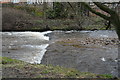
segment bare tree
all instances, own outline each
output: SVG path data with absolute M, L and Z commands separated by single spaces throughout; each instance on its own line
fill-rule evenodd
M 117 12 L 117 11 L 114 10 L 109 8 L 109 7 L 105 5 L 100 2 L 93 2 L 95 5 L 103 11 L 107 13 L 108 14 L 110 15 L 106 15 L 102 13 L 98 12 L 91 8 L 91 6 L 84 2 L 81 4 L 84 5 L 88 10 L 97 15 L 101 17 L 106 20 L 110 21 L 115 27 L 115 29 L 118 35 L 119 41 L 120 39 L 120 18 Z
M 75 17 L 75 20 L 79 29 L 83 29 L 83 26 L 82 26 L 86 18 L 86 17 L 84 10 L 83 6 L 84 7 L 81 3 L 82 2 L 76 2 L 76 5 L 73 7 L 71 3 L 68 2 L 68 3 L 72 9 L 74 13 Z

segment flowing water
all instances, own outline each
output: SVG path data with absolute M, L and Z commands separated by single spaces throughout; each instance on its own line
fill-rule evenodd
M 109 46 L 104 46 L 104 45 L 97 47 L 89 46 L 82 46 L 84 47 L 78 46 L 70 46 L 67 44 L 59 44 L 58 41 L 65 40 L 76 39 L 80 40 L 84 38 L 102 38 L 106 39 L 110 38 L 115 39 L 117 38 L 116 32 L 114 31 L 106 31 L 102 30 L 100 31 L 56 31 L 38 32 L 3 32 L 2 35 L 2 56 L 9 57 L 31 63 L 44 64 L 48 64 L 57 65 L 70 68 L 75 68 L 83 72 L 91 72 L 99 74 L 111 74 L 117 76 L 118 73 L 117 68 L 118 49 L 118 47 L 113 45 Z M 75 43 L 74 45 L 76 45 Z
M 51 31 L 46 31 L 48 32 L 39 33 L 41 32 L 3 32 L 2 35 L 2 56 L 10 57 L 16 59 L 22 60 L 26 62 L 33 63 L 41 63 L 41 60 L 43 56 L 46 51 L 46 48 L 50 45 L 48 44 L 49 38 L 50 37 L 44 36 L 44 35 L 48 33 L 51 33 Z

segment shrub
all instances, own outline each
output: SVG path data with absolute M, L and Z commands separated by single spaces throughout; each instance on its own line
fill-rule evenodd
M 55 17 L 55 11 L 50 9 L 49 8 L 46 12 L 47 16 L 46 14 L 47 18 L 52 19 L 56 18 Z
M 12 30 L 21 28 L 25 27 L 30 26 L 30 21 L 29 21 L 31 18 L 31 16 L 23 11 L 14 9 L 12 8 L 3 8 L 2 17 L 2 29 L 5 30 Z
M 31 5 L 30 6 L 28 5 L 18 5 L 13 7 L 16 9 L 18 9 L 23 10 L 34 16 L 39 16 L 39 17 L 43 16 L 43 12 L 37 7 L 35 7 Z
M 64 5 L 63 7 L 62 3 L 56 2 L 52 3 L 54 4 L 53 9 L 49 9 L 46 11 L 47 15 L 47 18 L 51 19 L 60 18 L 66 18 L 67 17 L 67 13 L 64 9 Z

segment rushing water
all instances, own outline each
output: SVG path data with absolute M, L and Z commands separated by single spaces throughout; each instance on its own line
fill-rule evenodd
M 92 46 L 88 47 L 83 47 L 77 48 L 69 46 L 65 44 L 64 46 L 59 44 L 59 45 L 55 43 L 58 41 L 68 39 L 76 39 L 89 38 L 87 37 L 94 38 L 106 38 L 104 39 L 111 38 L 118 38 L 115 31 L 106 31 L 102 30 L 104 31 L 59 31 L 35 32 L 3 32 L 2 35 L 2 55 L 6 57 L 10 57 L 16 59 L 22 60 L 26 62 L 32 63 L 45 64 L 49 64 L 62 66 L 64 67 L 75 68 L 83 72 L 91 72 L 99 74 L 111 74 L 117 76 L 118 72 L 117 71 L 117 64 L 118 52 L 118 48 L 115 46 L 110 47 L 108 46 L 103 46 L 97 47 L 97 48 Z
M 1 55 L 8 57 L 10 57 L 16 59 L 22 60 L 26 62 L 33 63 L 39 63 L 40 65 L 43 56 L 46 51 L 46 48 L 50 45 L 48 44 L 49 38 L 49 37 L 43 35 L 50 33 L 52 32 L 50 31 L 46 31 L 48 32 L 39 33 L 41 32 L 3 32 L 2 35 L 2 52 L 3 54 Z

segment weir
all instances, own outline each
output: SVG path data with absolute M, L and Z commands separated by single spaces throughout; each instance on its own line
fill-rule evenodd
M 36 63 L 40 64 L 44 54 L 45 54 L 46 50 L 46 48 L 50 45 L 48 44 L 49 40 L 49 37 L 44 35 L 52 32 L 50 31 L 46 31 L 48 32 L 3 32 L 2 35 L 3 39 L 2 54 L 3 52 L 2 56 L 9 57 L 14 58 L 12 59 L 17 59 L 27 62 L 32 63 Z
M 98 74 L 111 74 L 115 76 L 119 75 L 118 74 L 118 42 L 119 44 L 118 39 L 116 32 L 111 30 L 107 31 L 103 30 L 89 31 L 77 31 L 71 30 L 73 31 L 56 31 L 36 32 L 2 32 L 2 56 L 9 57 L 15 59 L 21 60 L 32 64 L 43 64 L 48 65 L 50 64 L 54 66 L 58 66 L 57 65 L 68 68 L 74 68 L 82 72 L 90 72 Z

